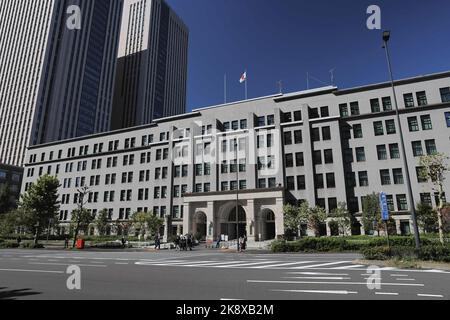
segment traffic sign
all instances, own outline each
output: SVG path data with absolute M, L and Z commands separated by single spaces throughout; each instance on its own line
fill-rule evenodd
M 383 221 L 389 221 L 389 210 L 387 201 L 387 197 L 386 193 L 382 192 L 380 194 L 380 200 L 381 216 Z

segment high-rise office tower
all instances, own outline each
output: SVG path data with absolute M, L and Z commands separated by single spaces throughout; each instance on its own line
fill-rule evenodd
M 186 111 L 187 75 L 189 31 L 185 24 L 163 0 L 125 0 L 117 69 L 113 111 L 112 128 L 117 129 L 131 127 L 150 123 L 155 119 L 184 113 Z
M 42 0 L 38 1 L 20 0 L 0 0 L 0 163 L 20 166 L 24 163 L 25 150 L 27 146 L 60 140 L 110 130 L 113 93 L 121 20 L 124 0 Z M 80 22 L 78 27 L 74 29 L 67 23 L 70 18 Z M 74 5 L 81 10 L 73 11 Z

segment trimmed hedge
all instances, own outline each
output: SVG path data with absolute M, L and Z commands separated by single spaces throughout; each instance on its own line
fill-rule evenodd
M 353 243 L 346 240 L 342 238 L 306 238 L 296 241 L 289 242 L 283 241 L 276 241 L 272 243 L 272 251 L 275 252 L 327 252 L 356 251 L 360 249 L 361 245 L 357 243 Z
M 21 243 L 20 248 L 27 249 L 44 249 L 44 245 L 42 244 L 34 244 L 34 242 L 23 242 L 25 243 Z
M 13 242 L 5 241 L 4 242 L 0 242 L 0 249 L 14 249 L 19 247 L 19 244 L 17 242 Z
M 130 245 L 125 245 L 125 247 L 119 242 L 108 242 L 106 243 L 101 243 L 89 246 L 91 247 L 89 248 L 102 249 L 121 249 L 132 248 L 132 246 Z
M 366 260 L 388 260 L 392 259 L 407 260 L 421 260 L 425 261 L 446 262 L 450 262 L 450 246 L 445 246 L 435 245 L 433 246 L 429 245 L 427 246 L 423 246 L 419 251 L 412 247 L 395 247 L 389 248 L 385 246 L 381 247 L 376 247 L 364 248 L 361 252 Z

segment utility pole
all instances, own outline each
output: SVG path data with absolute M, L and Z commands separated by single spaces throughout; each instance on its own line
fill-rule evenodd
M 237 180 L 236 189 L 236 217 L 237 225 L 236 223 L 237 241 L 237 249 L 238 253 L 240 251 L 239 236 L 239 169 L 238 150 L 238 142 L 237 138 L 235 138 L 234 143 L 236 163 L 236 176 Z

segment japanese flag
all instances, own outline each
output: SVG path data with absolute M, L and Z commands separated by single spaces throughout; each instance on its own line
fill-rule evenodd
M 241 84 L 245 82 L 246 82 L 247 78 L 247 72 L 244 72 L 241 77 L 239 81 Z

